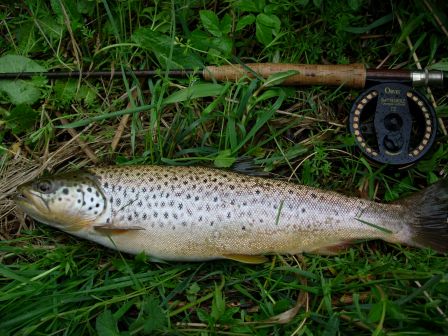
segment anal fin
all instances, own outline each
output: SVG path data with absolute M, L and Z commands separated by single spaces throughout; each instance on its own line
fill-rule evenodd
M 223 256 L 224 258 L 244 263 L 251 264 L 261 264 L 267 262 L 269 259 L 267 257 L 260 255 L 252 255 L 232 254 L 224 254 Z
M 348 249 L 353 243 L 352 241 L 344 241 L 342 242 L 326 246 L 322 246 L 314 250 L 310 251 L 311 253 L 315 254 L 333 256 L 338 254 Z

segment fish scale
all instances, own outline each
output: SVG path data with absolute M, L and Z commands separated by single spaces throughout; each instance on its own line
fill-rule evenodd
M 293 254 L 304 252 L 329 252 L 334 248 L 359 239 L 383 239 L 390 242 L 400 242 L 421 246 L 419 229 L 414 228 L 415 212 L 410 211 L 409 202 L 383 204 L 346 196 L 285 181 L 243 175 L 229 171 L 198 167 L 129 166 L 92 168 L 78 175 L 55 176 L 51 181 L 56 190 L 44 196 L 52 201 L 51 218 L 46 218 L 31 200 L 38 204 L 29 186 L 22 187 L 23 199 L 18 201 L 19 205 L 32 216 L 43 222 L 60 228 L 73 234 L 128 253 L 145 252 L 156 259 L 173 260 L 204 260 L 222 258 L 245 260 L 245 256 L 254 256 L 272 253 Z M 75 197 L 70 209 L 77 212 L 79 225 L 70 228 L 64 227 L 64 219 L 59 216 L 69 206 L 58 201 L 57 194 L 68 188 L 70 195 L 77 195 L 80 176 L 82 176 L 83 193 L 89 190 L 87 199 L 89 204 L 79 204 Z M 434 187 L 446 192 L 447 186 L 442 184 Z M 99 215 L 92 218 L 93 206 Z M 40 185 L 34 184 L 34 190 Z

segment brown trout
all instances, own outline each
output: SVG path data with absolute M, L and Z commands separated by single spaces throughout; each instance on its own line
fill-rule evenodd
M 356 240 L 375 239 L 421 247 L 430 247 L 440 252 L 448 251 L 448 180 L 443 180 L 408 198 L 396 203 L 384 204 L 342 195 L 288 182 L 244 175 L 227 171 L 197 167 L 129 166 L 93 168 L 80 172 L 43 178 L 21 186 L 16 201 L 18 206 L 34 219 L 69 233 L 127 253 L 137 254 L 143 251 L 156 260 L 198 261 L 225 258 L 248 262 L 261 262 L 266 254 L 327 253 Z

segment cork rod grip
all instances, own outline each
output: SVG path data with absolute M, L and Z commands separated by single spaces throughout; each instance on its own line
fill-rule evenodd
M 264 78 L 268 78 L 271 74 L 293 70 L 299 71 L 298 73 L 289 77 L 282 82 L 282 85 L 323 85 L 338 86 L 343 85 L 355 88 L 364 88 L 366 80 L 366 70 L 365 66 L 361 64 L 339 65 L 319 65 L 297 64 L 254 63 L 245 65 Z M 206 80 L 229 81 L 236 81 L 247 76 L 253 79 L 254 75 L 240 65 L 225 65 L 223 66 L 207 66 L 203 71 L 203 78 Z

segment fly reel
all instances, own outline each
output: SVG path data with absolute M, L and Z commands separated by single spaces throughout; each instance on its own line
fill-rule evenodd
M 349 120 L 350 132 L 354 135 L 356 143 L 365 155 L 370 159 L 377 162 L 395 165 L 404 165 L 411 164 L 417 161 L 429 150 L 435 139 L 437 127 L 435 111 L 431 104 L 423 95 L 406 85 L 399 83 L 382 83 L 370 87 L 358 97 L 351 109 Z

